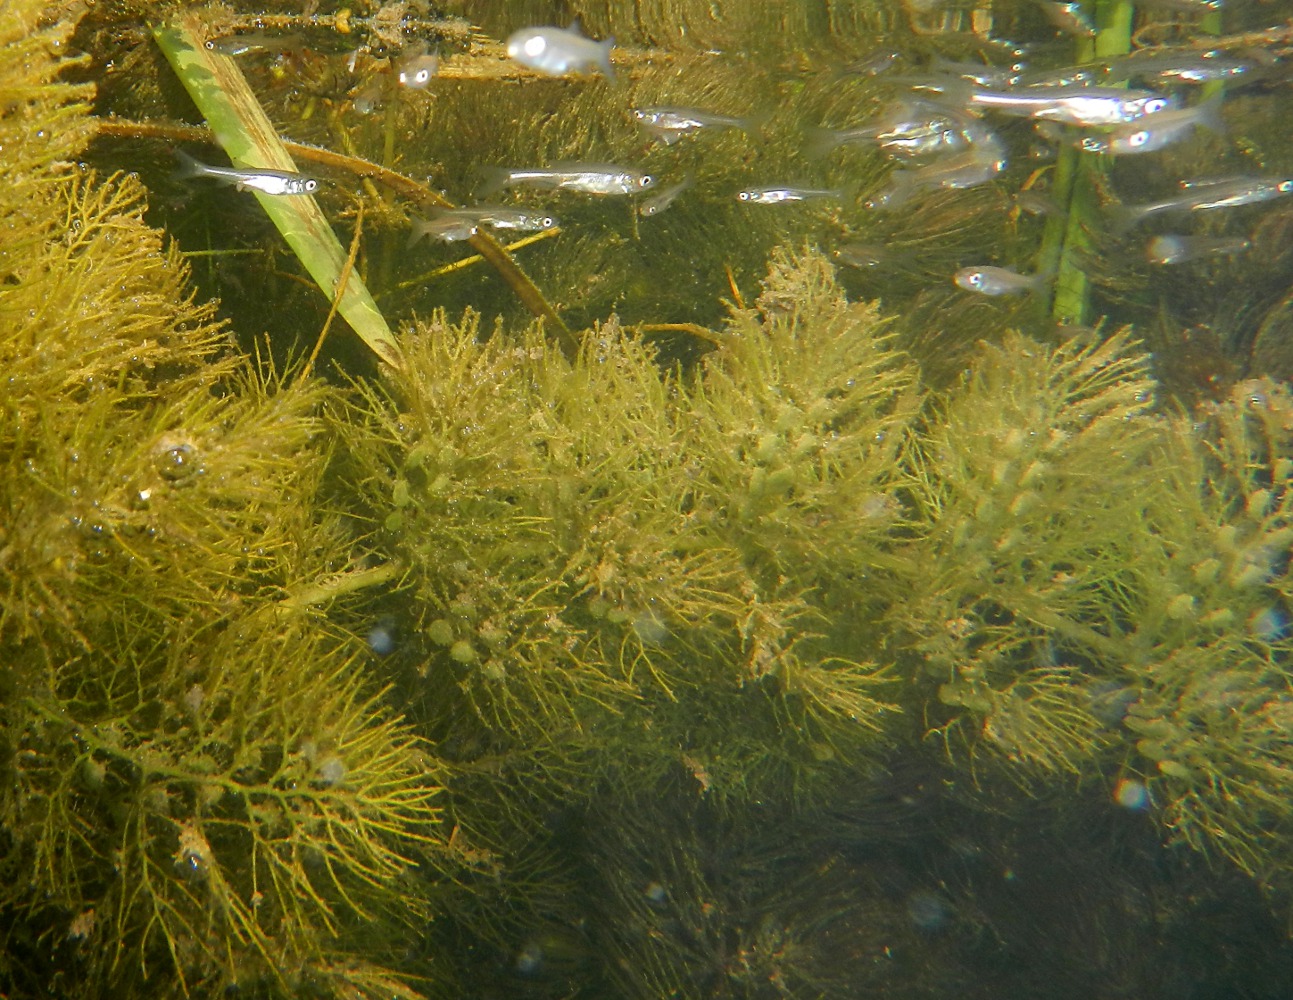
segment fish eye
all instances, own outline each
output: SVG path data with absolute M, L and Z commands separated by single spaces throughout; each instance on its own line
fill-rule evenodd
M 1283 180 L 1277 186 L 1277 190 L 1283 193 L 1287 193 L 1293 190 L 1293 180 Z
M 414 79 L 417 84 L 424 84 L 429 80 L 431 76 L 430 70 L 426 69 L 421 69 L 415 74 Z
M 306 179 L 304 187 L 307 192 L 312 192 L 318 188 L 318 181 L 314 179 Z
M 651 175 L 642 175 L 638 181 L 638 186 L 645 189 L 654 185 L 656 179 Z
M 965 276 L 965 283 L 975 289 L 980 288 L 984 282 L 984 276 L 981 272 L 975 271 Z
M 1128 137 L 1128 145 L 1134 148 L 1144 145 L 1150 139 L 1150 132 L 1145 130 L 1141 130 Z
M 1163 110 L 1168 107 L 1169 101 L 1165 98 L 1160 97 L 1149 99 L 1145 102 L 1144 109 L 1144 114 L 1152 114 Z
M 749 201 L 753 196 L 752 192 L 744 190 L 738 192 L 737 196 L 740 201 Z
M 536 35 L 525 40 L 522 46 L 523 53 L 532 58 L 535 58 L 543 54 L 547 44 L 545 38 L 540 35 Z
M 541 226 L 546 229 L 556 227 L 556 222 L 555 218 L 546 215 L 539 220 Z

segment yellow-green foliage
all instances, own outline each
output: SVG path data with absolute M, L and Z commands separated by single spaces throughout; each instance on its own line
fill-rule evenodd
M 335 958 L 345 940 L 363 939 L 359 921 L 396 913 L 396 888 L 410 860 L 402 852 L 434 838 L 433 767 L 412 735 L 386 717 L 349 658 L 304 627 L 284 627 L 270 616 L 252 617 L 216 638 L 200 634 L 162 650 L 74 657 L 60 667 L 54 692 L 25 704 L 28 719 L 17 746 L 21 800 L 15 824 L 27 837 L 18 862 L 29 872 L 21 893 L 66 913 L 63 933 L 85 953 L 91 980 L 119 989 L 175 973 L 184 991 L 260 981 L 298 983 Z M 399 911 L 416 914 L 418 905 L 399 898 Z
M 1250 872 L 1264 877 L 1290 866 L 1283 852 L 1293 833 L 1293 748 L 1288 737 L 1293 716 L 1291 656 L 1289 550 L 1293 535 L 1293 499 L 1287 491 L 1293 472 L 1293 399 L 1286 387 L 1261 380 L 1240 384 L 1228 399 L 1211 406 L 1206 421 L 1178 419 L 1170 426 L 1169 459 L 1161 472 L 1170 488 L 1147 513 L 1162 544 L 1143 548 L 1144 599 L 1135 610 L 1132 648 L 1126 658 L 1128 683 L 1139 692 L 1125 719 L 1167 827 L 1195 848 L 1216 850 Z
M 452 676 L 488 727 L 544 739 L 645 698 L 677 703 L 761 681 L 817 719 L 872 739 L 884 708 L 874 699 L 875 669 L 846 656 L 825 611 L 834 600 L 818 581 L 849 572 L 880 575 L 880 541 L 897 521 L 894 476 L 902 425 L 917 410 L 911 365 L 889 347 L 874 309 L 849 304 L 831 282 L 828 264 L 814 254 L 779 257 L 757 311 L 739 311 L 715 337 L 720 346 L 693 377 L 661 370 L 652 351 L 611 321 L 589 333 L 579 356 L 570 363 L 530 329 L 520 340 L 481 336 L 472 317 L 455 326 L 438 316 L 407 337 L 405 367 L 394 373 L 391 400 L 369 388 L 367 405 L 346 422 L 371 509 L 415 583 L 417 625 L 439 654 L 430 671 Z M 784 726 L 782 739 L 801 739 L 795 727 Z
M 929 711 L 943 737 L 957 732 L 1035 773 L 1070 771 L 1091 774 L 1113 763 L 1140 773 L 1172 834 L 1200 849 L 1216 850 L 1252 873 L 1290 868 L 1278 850 L 1293 824 L 1293 766 L 1286 734 L 1291 712 L 1288 550 L 1292 534 L 1287 487 L 1293 468 L 1293 404 L 1286 390 L 1264 382 L 1248 383 L 1203 420 L 1155 415 L 1146 364 L 1120 336 L 1099 345 L 1047 348 L 1008 336 L 1000 347 L 983 347 L 969 375 L 932 408 L 911 443 L 912 501 L 927 521 L 909 548 L 914 575 L 911 597 L 895 605 L 890 616 L 919 671 L 937 683 L 938 706 Z
M 980 722 L 986 739 L 1012 758 L 1049 769 L 1075 769 L 1091 754 L 1099 725 L 1090 707 L 1079 665 L 1108 651 L 1136 583 L 1138 531 L 1146 492 L 1157 476 L 1149 461 L 1161 437 L 1144 358 L 1132 354 L 1124 337 L 1094 347 L 1071 343 L 1053 350 L 1013 335 L 1000 346 L 983 346 L 963 382 L 935 404 L 912 443 L 913 503 L 929 523 L 910 550 L 915 576 L 911 596 L 894 609 L 895 623 L 920 655 L 922 671 L 941 682 L 939 697 L 946 704 L 965 708 Z
M 435 768 L 422 744 L 390 717 L 357 669 L 353 651 L 307 609 L 323 575 L 345 570 L 350 559 L 336 519 L 318 510 L 313 498 L 332 446 L 316 411 L 329 391 L 234 357 L 211 304 L 195 304 L 180 254 L 143 221 L 143 188 L 133 177 L 102 178 L 72 163 L 89 139 L 88 89 L 57 82 L 72 20 L 46 31 L 37 20 L 47 4 L 5 3 L 0 24 L 0 364 L 7 378 L 0 409 L 0 910 L 23 931 L 7 940 L 5 974 L 35 993 L 62 976 L 64 996 L 159 996 L 258 984 L 273 994 L 302 989 L 391 996 L 407 989 L 382 968 L 395 948 L 388 929 L 375 944 L 368 918 L 420 908 L 394 902 L 413 851 L 436 835 Z

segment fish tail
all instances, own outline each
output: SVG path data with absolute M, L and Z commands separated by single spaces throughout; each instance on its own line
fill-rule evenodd
M 804 150 L 807 155 L 814 158 L 819 158 L 827 155 L 836 148 L 845 142 L 835 130 L 816 126 L 805 129 L 805 136 L 806 142 Z
M 1152 206 L 1129 205 L 1118 203 L 1106 208 L 1106 213 L 1109 229 L 1114 236 L 1125 237 L 1145 218 L 1152 214 L 1154 210 Z
M 609 80 L 615 81 L 616 77 L 611 60 L 611 52 L 615 43 L 614 37 L 610 36 L 598 44 L 598 50 L 597 65 L 604 76 Z
M 179 166 L 172 176 L 176 179 L 185 180 L 209 175 L 205 165 L 183 150 L 176 147 L 172 152 L 179 162 Z
M 481 166 L 478 171 L 483 178 L 483 182 L 477 193 L 477 199 L 485 199 L 499 192 L 508 186 L 509 178 L 509 170 L 503 167 L 493 166 Z
M 1216 135 L 1223 135 L 1227 129 L 1226 124 L 1220 113 L 1224 96 L 1224 91 L 1218 90 L 1198 106 L 1198 113 L 1197 124 L 1207 129 Z
M 430 221 L 422 218 L 414 218 L 412 223 L 405 247 L 409 249 L 416 245 L 426 235 L 430 228 Z

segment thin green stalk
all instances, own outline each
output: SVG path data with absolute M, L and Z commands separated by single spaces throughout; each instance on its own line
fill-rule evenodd
M 1045 231 L 1038 269 L 1055 274 L 1055 290 L 1051 316 L 1059 323 L 1086 323 L 1090 308 L 1088 280 L 1080 265 L 1092 242 L 1091 233 L 1100 227 L 1100 209 L 1097 193 L 1106 168 L 1100 156 L 1083 152 L 1068 143 L 1059 150 L 1054 187 L 1055 202 L 1065 208 L 1064 214 L 1051 220 Z M 1082 39 L 1077 44 L 1076 61 L 1080 63 L 1129 52 L 1134 6 L 1125 0 L 1096 0 L 1094 10 L 1097 33 L 1094 39 Z

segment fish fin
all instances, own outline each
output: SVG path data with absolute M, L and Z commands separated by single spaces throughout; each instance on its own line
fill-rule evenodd
M 614 37 L 612 36 L 598 43 L 599 50 L 597 63 L 601 71 L 606 78 L 612 81 L 616 79 L 615 72 L 611 62 L 611 52 L 615 43 Z
M 172 176 L 176 179 L 183 180 L 206 176 L 205 165 L 183 150 L 175 147 L 172 152 L 180 165 Z
M 775 113 L 773 109 L 769 108 L 738 118 L 736 127 L 748 134 L 759 132 L 771 121 Z
M 493 166 L 483 166 L 478 168 L 478 172 L 483 178 L 482 186 L 476 192 L 477 199 L 485 199 L 497 193 L 507 187 L 509 178 L 509 170 L 503 167 Z
M 804 153 L 813 158 L 822 158 L 839 146 L 844 144 L 845 140 L 841 138 L 839 132 L 825 127 L 811 126 L 804 130 L 805 142 Z
M 1227 130 L 1226 124 L 1220 113 L 1225 94 L 1224 90 L 1218 90 L 1198 105 L 1198 112 L 1197 124 L 1220 136 L 1225 134 Z

